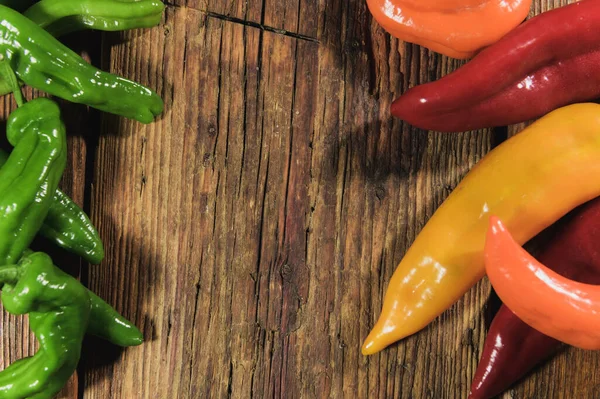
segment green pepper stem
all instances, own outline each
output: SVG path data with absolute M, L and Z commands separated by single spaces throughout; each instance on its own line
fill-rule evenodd
M 17 88 L 13 93 L 16 102 L 18 107 L 20 107 L 24 105 L 25 104 L 25 100 L 21 90 L 20 87 L 17 87 Z
M 4 56 L 0 55 L 0 76 L 3 80 L 7 81 L 13 93 L 16 102 L 18 107 L 21 107 L 25 102 L 25 100 L 16 76 L 14 71 L 8 62 L 4 58 Z

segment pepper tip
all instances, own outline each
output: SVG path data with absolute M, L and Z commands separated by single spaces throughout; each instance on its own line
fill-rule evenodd
M 393 101 L 390 107 L 390 114 L 393 116 L 401 119 L 401 111 L 403 98 L 401 95 L 400 97 Z
M 373 328 L 365 340 L 362 346 L 361 350 L 362 354 L 366 356 L 375 354 L 379 352 L 397 340 L 393 333 L 395 332 L 394 329 L 383 329 L 379 321 Z
M 374 341 L 371 338 L 371 341 L 368 337 L 363 344 L 361 351 L 364 356 L 367 356 L 372 355 L 378 352 L 380 350 L 376 350 Z

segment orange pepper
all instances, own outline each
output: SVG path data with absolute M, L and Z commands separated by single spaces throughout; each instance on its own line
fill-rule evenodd
M 462 59 L 470 58 L 479 50 L 495 42 L 522 22 L 528 15 L 532 0 L 367 0 L 368 7 L 374 18 L 382 27 L 392 35 L 404 41 L 421 45 L 432 50 L 453 58 Z
M 560 275 L 540 263 L 520 246 L 514 239 L 498 217 L 491 217 L 485 248 L 485 264 L 488 277 L 496 292 L 506 306 L 531 327 L 555 339 L 583 349 L 600 349 L 600 286 L 576 282 Z
M 485 275 L 484 246 L 491 213 L 500 216 L 514 232 L 519 243 L 524 243 L 555 222 L 574 208 L 600 195 L 600 105 L 588 103 L 571 105 L 551 112 L 491 151 L 469 172 L 430 219 L 400 262 L 389 283 L 379 319 L 364 343 L 362 350 L 364 354 L 373 354 L 394 342 L 420 330 L 447 309 Z

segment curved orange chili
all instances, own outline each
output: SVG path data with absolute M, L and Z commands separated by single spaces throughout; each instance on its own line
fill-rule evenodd
M 479 50 L 495 42 L 522 22 L 528 14 L 532 0 L 376 0 L 367 0 L 368 7 L 373 16 L 380 25 L 393 36 L 405 41 L 421 45 L 439 53 L 458 59 L 470 58 Z
M 583 349 L 600 349 L 600 286 L 579 283 L 561 276 L 540 263 L 517 243 L 498 217 L 491 216 L 485 247 L 485 264 L 489 280 L 500 298 L 520 319 L 537 330 L 555 339 Z

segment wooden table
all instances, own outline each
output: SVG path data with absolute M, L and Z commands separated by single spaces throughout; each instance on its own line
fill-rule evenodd
M 390 103 L 409 87 L 441 77 L 462 64 L 390 38 L 371 18 L 364 0 L 256 1 L 234 0 L 178 0 L 168 6 L 160 28 L 123 34 L 87 35 L 86 46 L 95 64 L 156 89 L 165 100 L 166 110 L 156 124 L 144 125 L 70 105 L 70 162 L 62 185 L 92 216 L 106 245 L 106 260 L 99 266 L 80 265 L 77 258 L 60 255 L 72 272 L 142 329 L 147 341 L 143 346 L 122 351 L 97 340 L 87 339 L 78 375 L 62 393 L 65 398 L 221 398 L 225 397 L 382 398 L 466 398 L 489 324 L 490 288 L 485 279 L 426 329 L 372 357 L 361 356 L 360 345 L 379 315 L 383 295 L 395 267 L 424 224 L 469 169 L 494 146 L 520 130 L 522 126 L 457 134 L 422 132 L 389 116 Z M 599 356 L 594 352 L 568 349 L 517 386 L 504 398 L 600 398 Z M 3 366 L 34 351 L 36 341 L 29 335 L 26 319 L 2 315 L 0 362 Z M 532 16 L 567 1 L 535 0 Z M 4 99 L 5 116 L 10 104 Z

